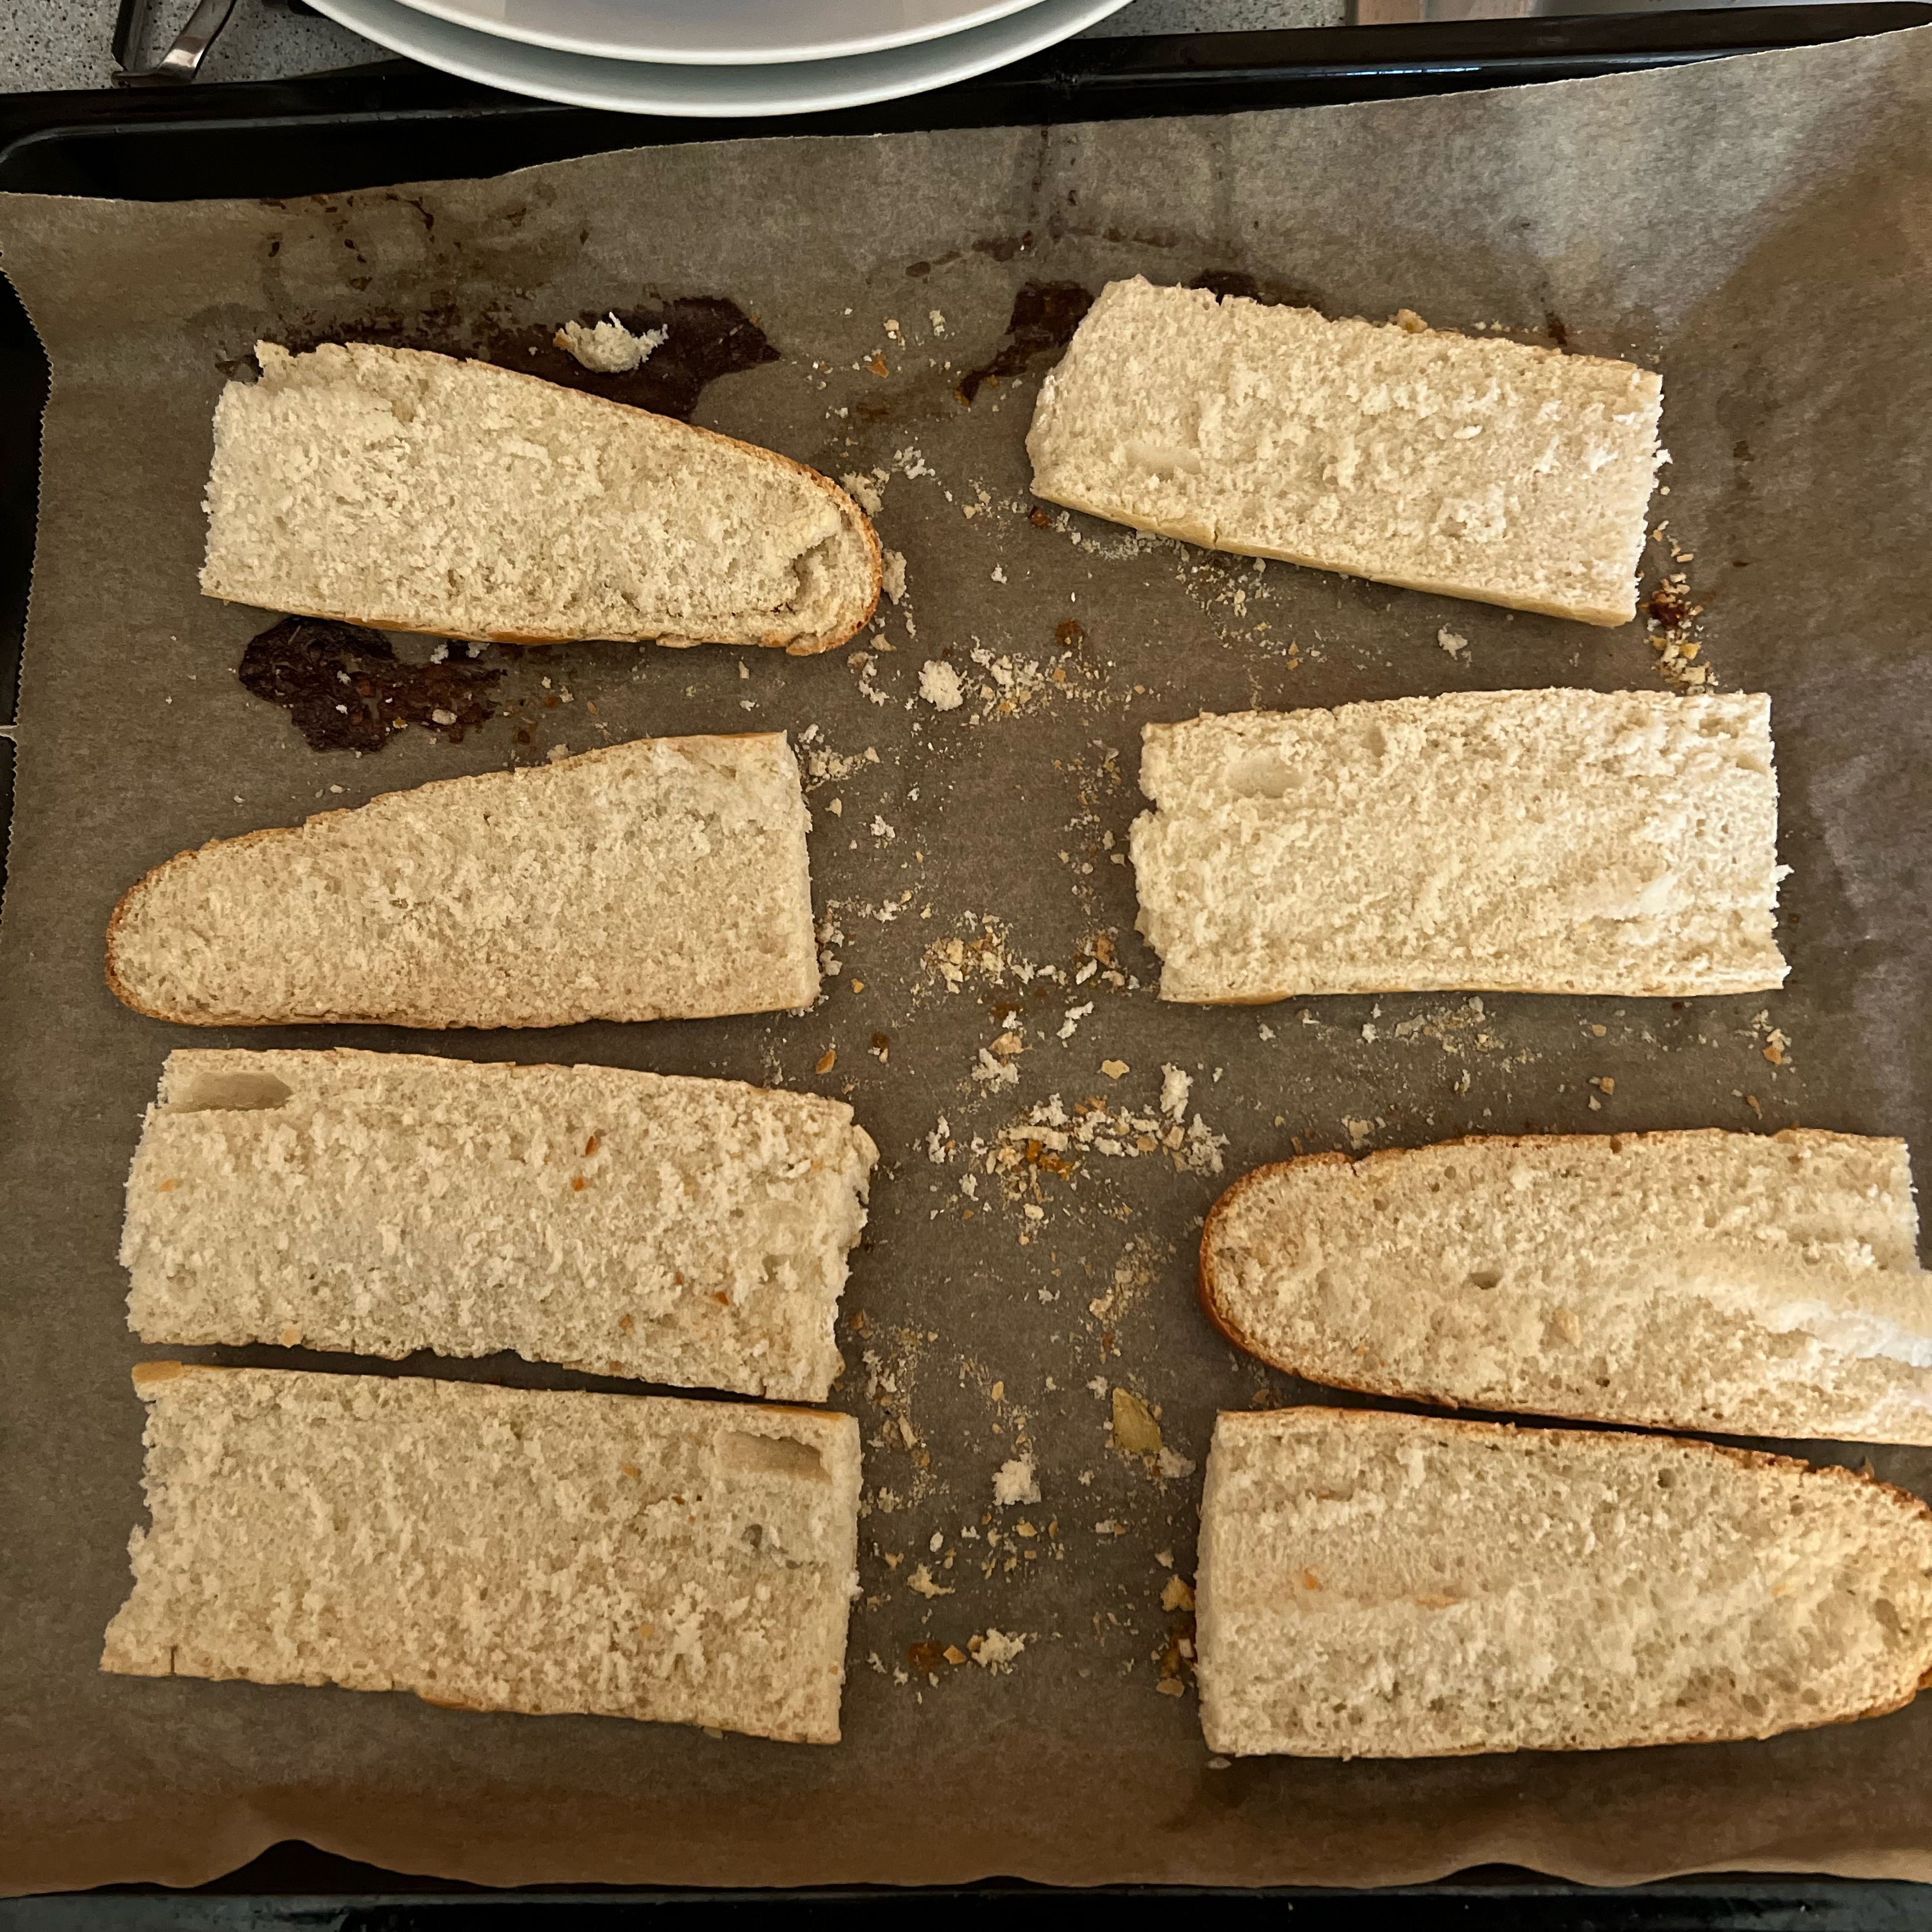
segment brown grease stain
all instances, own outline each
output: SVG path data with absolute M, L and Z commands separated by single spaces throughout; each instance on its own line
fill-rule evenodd
M 696 296 L 669 298 L 655 306 L 615 310 L 618 320 L 635 334 L 665 328 L 668 338 L 638 369 L 621 374 L 594 374 L 553 342 L 553 327 L 515 326 L 466 317 L 452 302 L 431 304 L 410 314 L 371 314 L 357 322 L 287 328 L 280 338 L 292 353 L 301 353 L 325 343 L 364 343 L 476 359 L 680 420 L 688 420 L 705 387 L 720 377 L 776 361 L 781 354 L 754 320 L 735 302 L 722 296 Z M 245 378 L 254 371 L 252 354 L 217 360 L 223 374 Z M 604 320 L 613 311 L 608 309 L 576 317 L 589 326 Z
M 1210 268 L 1203 269 L 1186 286 L 1210 292 L 1222 299 L 1235 298 L 1250 300 L 1268 306 L 1288 306 L 1322 309 L 1324 304 L 1316 293 L 1303 286 L 1275 279 L 1262 279 L 1246 271 Z
M 607 396 L 622 403 L 680 420 L 688 420 L 704 389 L 713 380 L 780 359 L 778 352 L 754 320 L 734 301 L 716 296 L 674 298 L 658 308 L 616 311 L 617 319 L 635 335 L 664 328 L 668 335 L 638 370 L 620 375 L 598 375 L 582 368 L 567 352 L 547 347 L 529 359 L 530 371 L 567 386 Z M 577 317 L 588 326 L 606 319 L 610 310 Z
M 1004 344 L 989 362 L 962 376 L 955 389 L 961 401 L 970 406 L 983 385 L 1022 373 L 1039 358 L 1066 347 L 1094 299 L 1083 285 L 1069 282 L 1025 283 L 1016 296 Z
M 239 681 L 252 694 L 286 709 L 306 741 L 316 751 L 380 752 L 402 724 L 441 732 L 454 744 L 493 716 L 492 687 L 504 672 L 466 662 L 404 662 L 380 632 L 333 620 L 290 616 L 251 640 L 236 670 Z

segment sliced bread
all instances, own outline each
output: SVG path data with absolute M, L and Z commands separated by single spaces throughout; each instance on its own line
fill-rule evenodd
M 1444 989 L 1678 997 L 1777 987 L 1786 972 L 1774 939 L 1776 796 L 1767 697 L 1552 690 L 1464 693 L 1279 713 L 1249 712 L 1144 727 L 1141 788 L 1155 805 L 1131 830 L 1142 932 L 1162 958 L 1162 998 L 1174 1000 L 1243 1004 L 1310 994 Z
M 1932 1510 L 1915 1496 L 1846 1470 L 1668 1438 L 1504 1426 L 1367 1412 L 1306 1408 L 1219 1418 L 1206 1472 L 1196 1593 L 1202 1720 L 1208 1747 L 1225 1754 L 1407 1758 L 1524 1750 L 1580 1750 L 1756 1738 L 1887 1712 L 1910 1701 L 1932 1665 Z
M 851 1417 L 800 1409 L 398 1378 L 199 1367 L 160 1361 L 136 1368 L 135 1387 L 148 1405 L 145 1488 L 152 1524 L 130 1537 L 134 1590 L 108 1628 L 101 1667 L 112 1672 L 412 1691 L 433 1702 L 474 1710 L 586 1713 L 699 1724 L 795 1742 L 837 1742 L 849 1602 L 855 1590 L 860 1439 Z
M 1630 622 L 1658 451 L 1660 377 L 1630 364 L 1431 330 L 1408 313 L 1385 326 L 1190 288 L 1154 286 L 1139 278 L 1106 288 L 1041 390 L 1028 444 L 1037 496 L 1141 529 L 1242 554 L 1277 559 L 1400 586 L 1612 626 Z
M 556 1026 L 590 1018 L 640 1021 L 804 1008 L 819 990 L 806 842 L 808 821 L 794 755 L 781 734 L 634 740 L 547 765 L 434 782 L 282 828 L 214 842 L 156 867 L 122 898 L 108 929 L 108 984 L 125 1003 L 158 1018 L 205 1025 L 363 1021 L 428 1028 Z
M 841 1101 L 723 1082 L 603 1067 L 482 1064 L 408 1054 L 178 1051 L 170 1057 L 129 1175 L 121 1258 L 132 1275 L 128 1324 L 145 1342 L 176 1344 L 274 1342 L 394 1358 L 422 1348 L 458 1358 L 506 1351 L 590 1372 L 791 1400 L 823 1401 L 841 1366 L 833 1327 L 878 1150 Z
M 284 611 L 450 637 L 530 644 L 581 638 L 766 645 L 804 655 L 844 644 L 869 620 L 881 586 L 881 550 L 869 522 L 841 488 L 801 464 L 715 433 L 482 362 L 362 344 L 326 344 L 303 355 L 261 343 L 259 381 L 228 384 L 218 406 L 205 506 L 210 519 L 202 589 L 211 596 Z
M 1316 1155 L 1264 1168 L 1236 1182 L 1208 1215 L 1200 1253 L 1200 1290 L 1206 1311 L 1232 1341 L 1270 1363 L 1314 1382 L 1444 1404 L 1736 1434 L 1932 1444 L 1932 1278 L 1919 1268 L 1909 1156 L 1904 1142 L 1791 1129 L 1772 1137 L 1718 1131 L 1478 1139 L 1368 1156 Z

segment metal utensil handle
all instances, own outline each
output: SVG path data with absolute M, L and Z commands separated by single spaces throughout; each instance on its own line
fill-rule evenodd
M 135 66 L 146 23 L 150 0 L 122 0 L 112 45 L 117 64 L 113 78 L 118 83 L 183 83 L 194 80 L 207 52 L 227 23 L 237 0 L 201 0 L 166 52 L 151 66 Z

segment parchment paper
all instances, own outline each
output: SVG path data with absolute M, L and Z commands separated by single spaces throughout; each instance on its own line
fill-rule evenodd
M 1932 1876 L 1932 1700 L 1886 1719 L 1746 1745 L 1429 1762 L 1210 1762 L 1165 1586 L 1192 1572 L 1200 1461 L 1216 1408 L 1312 1399 L 1218 1340 L 1193 1300 L 1198 1219 L 1223 1184 L 1268 1157 L 1491 1131 L 1822 1126 L 1931 1141 L 1926 1045 L 1926 609 L 1932 38 L 1919 33 L 1629 77 L 1448 98 L 1223 118 L 675 148 L 551 165 L 500 180 L 274 202 L 147 206 L 8 198 L 0 238 L 54 366 L 0 993 L 6 1068 L 4 1882 L 16 1889 L 208 1877 L 284 1835 L 397 1868 L 496 1882 L 948 1881 L 1001 1872 L 1057 1881 L 1407 1881 L 1493 1859 L 1608 1882 L 1714 1867 Z M 870 1445 L 843 1744 L 818 1750 L 608 1720 L 459 1714 L 400 1696 L 104 1676 L 94 1667 L 140 1504 L 140 1430 L 116 1256 L 122 1179 L 164 1053 L 218 1042 L 368 1046 L 727 1075 L 849 1094 L 884 1156 L 846 1303 L 840 1388 Z M 1640 624 L 1614 634 L 1190 550 L 1078 518 L 1030 518 L 1022 442 L 1041 364 L 961 404 L 956 380 L 994 354 L 1022 284 L 1234 272 L 1334 311 L 1489 325 L 1661 366 L 1672 466 L 1646 580 L 1683 571 L 1715 687 L 1772 692 L 1780 772 L 1787 992 L 1686 1003 L 1400 995 L 1214 1011 L 1160 1006 L 1120 850 L 1136 807 L 1138 727 L 1207 708 L 1312 705 L 1462 688 L 1652 686 L 1660 660 Z M 523 707 L 451 746 L 410 729 L 376 755 L 317 754 L 234 676 L 243 644 L 270 620 L 196 594 L 211 407 L 258 337 L 386 336 L 525 365 L 562 319 L 691 295 L 729 296 L 760 320 L 781 358 L 709 387 L 695 418 L 839 473 L 885 472 L 880 526 L 908 586 L 877 638 L 828 658 L 584 645 L 517 660 L 501 688 Z M 182 848 L 421 782 L 640 734 L 762 728 L 812 734 L 814 894 L 840 972 L 806 1016 L 482 1036 L 349 1028 L 205 1034 L 139 1018 L 104 988 L 100 939 L 117 895 Z M 1050 1099 L 1101 1099 L 1115 1121 L 1059 1174 L 1000 1135 Z M 1190 1165 L 1118 1116 L 1154 1117 L 1166 1064 L 1192 1076 Z M 1114 1388 L 1158 1407 L 1166 1466 L 1110 1444 Z M 972 1142 L 1017 1147 L 1024 1199 L 985 1172 L 962 1193 Z M 963 674 L 965 704 L 944 713 L 916 696 L 922 662 L 943 656 Z M 1008 1672 L 943 1658 L 991 1630 L 1026 1640 Z M 1041 1501 L 994 1509 L 995 1472 L 1030 1456 Z M 1932 1456 L 1874 1450 L 1882 1475 L 1932 1490 Z M 436 1370 L 538 1384 L 572 1378 L 495 1361 Z M 209 1356 L 349 1368 L 350 1360 L 263 1349 Z

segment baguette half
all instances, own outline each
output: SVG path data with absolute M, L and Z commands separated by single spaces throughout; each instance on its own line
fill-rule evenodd
M 205 506 L 210 518 L 202 590 L 226 600 L 389 629 L 525 644 L 582 638 L 752 644 L 812 654 L 846 643 L 872 616 L 881 586 L 881 550 L 869 521 L 842 490 L 804 464 L 712 432 L 484 362 L 364 344 L 328 344 L 302 355 L 258 343 L 259 381 L 228 384 L 218 406 Z
M 855 1590 L 860 1441 L 851 1417 L 775 1406 L 498 1388 L 476 1384 L 154 1364 L 134 1370 L 135 1388 L 148 1406 L 145 1487 L 152 1523 L 130 1538 L 134 1589 L 107 1629 L 101 1668 L 112 1672 L 411 1691 L 433 1702 L 470 1710 L 584 1713 L 699 1724 L 794 1742 L 837 1742 L 849 1601 Z
M 1767 697 L 1565 690 L 1460 693 L 1286 712 L 1247 712 L 1145 726 L 1140 784 L 1155 808 L 1134 821 L 1130 842 L 1140 900 L 1138 928 L 1162 958 L 1161 997 L 1171 1000 L 1248 1004 L 1310 994 L 1444 989 L 1649 996 L 1708 994 L 1778 987 L 1786 973 L 1775 941 L 1777 796 Z
M 1710 1130 L 1652 1134 L 1478 1138 L 1367 1156 L 1316 1155 L 1262 1168 L 1234 1184 L 1208 1215 L 1200 1252 L 1201 1299 L 1210 1318 L 1237 1346 L 1310 1381 L 1445 1405 L 1748 1435 L 1932 1444 L 1932 1279 L 1917 1264 L 1917 1219 L 1904 1142 L 1792 1129 L 1770 1137 Z
M 1407 1758 L 1533 1750 L 1583 1750 L 1752 1738 L 1883 1714 L 1910 1701 L 1932 1665 L 1932 1510 L 1916 1497 L 1844 1469 L 1666 1437 L 1520 1428 L 1369 1412 L 1304 1408 L 1219 1418 L 1207 1466 L 1196 1593 L 1202 1726 L 1209 1748 L 1222 1754 Z
M 593 1018 L 629 1021 L 791 1010 L 810 1006 L 819 989 L 806 842 L 808 821 L 794 755 L 782 734 L 632 740 L 547 765 L 436 782 L 284 827 L 214 842 L 158 866 L 124 896 L 108 927 L 106 978 L 118 998 L 152 1017 L 201 1026 L 369 1021 L 430 1028 L 554 1026 Z
M 1132 526 L 1237 554 L 1276 559 L 1413 589 L 1612 626 L 1633 619 L 1647 506 L 1658 464 L 1661 378 L 1634 364 L 1429 329 L 1411 315 L 1384 326 L 1195 289 L 1154 286 L 1138 278 L 1106 286 L 1042 388 L 1028 442 L 1036 495 Z
M 178 1344 L 279 1343 L 398 1358 L 422 1348 L 457 1358 L 507 1351 L 596 1373 L 797 1401 L 824 1401 L 842 1366 L 833 1328 L 878 1151 L 843 1102 L 739 1084 L 605 1067 L 496 1064 L 347 1050 L 330 1052 L 182 1051 L 170 1054 L 129 1173 L 121 1258 L 131 1274 L 128 1324 L 145 1342 Z

